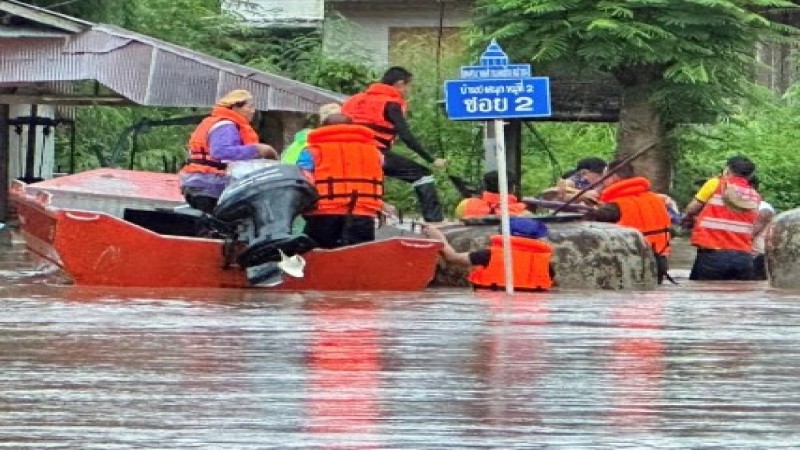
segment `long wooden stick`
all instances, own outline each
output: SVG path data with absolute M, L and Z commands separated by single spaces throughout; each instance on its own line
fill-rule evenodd
M 608 171 L 596 181 L 580 191 L 574 196 L 568 200 L 561 206 L 554 210 L 551 214 L 552 217 L 571 205 L 587 192 L 602 184 L 607 179 L 616 173 L 617 170 L 639 157 L 657 145 L 659 141 L 654 141 L 640 150 L 621 161 L 619 165 L 613 169 Z

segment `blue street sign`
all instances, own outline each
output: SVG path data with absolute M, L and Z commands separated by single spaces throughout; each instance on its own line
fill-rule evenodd
M 534 77 L 532 78 L 506 79 L 452 80 L 445 83 L 446 106 L 448 117 L 452 120 L 473 120 L 490 119 L 546 117 L 551 115 L 551 106 L 549 90 L 549 77 Z
M 548 77 L 531 77 L 531 66 L 527 64 L 509 64 L 507 55 L 493 39 L 480 58 L 480 66 L 465 66 L 461 68 L 461 79 L 446 81 L 444 86 L 447 115 L 452 120 L 480 120 L 545 117 L 552 116 Z

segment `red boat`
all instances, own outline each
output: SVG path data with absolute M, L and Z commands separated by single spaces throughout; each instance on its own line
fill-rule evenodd
M 58 265 L 79 285 L 99 285 L 125 287 L 189 287 L 234 288 L 249 287 L 244 270 L 234 265 L 226 269 L 223 251 L 223 240 L 160 234 L 105 212 L 54 207 L 51 203 L 52 192 L 19 182 L 12 187 L 12 198 L 16 204 L 22 234 L 29 249 L 34 253 Z M 286 277 L 282 284 L 267 289 L 285 291 L 416 291 L 425 289 L 433 277 L 441 244 L 430 239 L 398 237 L 331 250 L 315 249 L 303 254 L 306 261 L 304 278 Z

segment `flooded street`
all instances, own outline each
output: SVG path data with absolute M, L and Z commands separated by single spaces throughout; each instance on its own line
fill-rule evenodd
M 60 284 L 59 276 L 39 273 L 21 246 L 0 246 L 0 448 L 531 448 L 800 448 L 800 295 L 771 290 L 766 283 L 692 284 L 684 279 L 652 293 L 560 292 L 520 295 L 509 301 L 501 294 L 448 290 L 415 294 L 272 294 L 258 290 L 148 290 L 85 288 Z

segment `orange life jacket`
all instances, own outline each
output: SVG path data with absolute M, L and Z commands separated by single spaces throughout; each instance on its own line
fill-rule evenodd
M 756 204 L 760 203 L 761 197 L 749 184 L 747 180 L 741 177 L 727 176 L 721 179 L 717 189 L 698 215 L 692 231 L 691 244 L 704 249 L 725 250 L 751 252 L 752 250 L 754 224 L 758 214 L 758 210 L 738 212 L 726 207 L 721 196 L 729 185 L 737 190 L 742 197 L 753 200 Z
M 621 217 L 617 224 L 634 228 L 640 231 L 650 244 L 657 255 L 667 256 L 670 252 L 670 229 L 671 221 L 664 200 L 656 194 L 650 191 L 650 183 L 646 178 L 636 177 L 619 181 L 605 188 L 601 193 L 600 200 L 605 203 L 615 203 L 619 207 Z
M 255 144 L 259 142 L 259 137 L 245 117 L 228 108 L 220 107 L 214 107 L 210 116 L 205 118 L 196 128 L 190 137 L 188 147 L 189 157 L 185 166 L 181 169 L 181 173 L 205 173 L 224 174 L 227 165 L 221 161 L 211 156 L 208 138 L 211 132 L 216 125 L 223 121 L 233 122 L 237 126 L 244 145 Z
M 407 104 L 401 92 L 393 86 L 381 83 L 376 83 L 371 85 L 363 92 L 350 97 L 342 106 L 342 113 L 351 118 L 354 123 L 369 127 L 376 132 L 376 139 L 382 151 L 390 148 L 397 135 L 397 131 L 394 125 L 385 118 L 385 106 L 390 103 L 399 103 L 404 114 L 407 109 Z
M 382 209 L 383 181 L 382 156 L 375 141 L 375 132 L 368 128 L 358 125 L 345 124 L 323 126 L 308 133 L 308 149 L 314 161 L 314 182 L 319 195 L 319 200 L 315 209 L 308 215 L 323 214 L 349 214 L 374 216 Z
M 481 198 L 471 198 L 466 200 L 463 218 L 470 218 L 497 215 L 500 215 L 500 194 L 484 191 Z M 509 214 L 513 216 L 523 215 L 528 209 L 524 203 L 518 202 L 516 196 L 508 195 L 509 209 Z
M 512 236 L 511 243 L 513 266 L 513 280 L 515 288 L 521 290 L 548 290 L 552 285 L 552 279 L 550 275 L 550 262 L 553 250 L 549 244 L 539 240 Z M 491 256 L 488 266 L 475 268 L 470 274 L 468 278 L 475 288 L 495 289 L 504 287 L 504 281 L 505 277 L 503 244 L 501 235 L 492 235 L 490 247 Z

